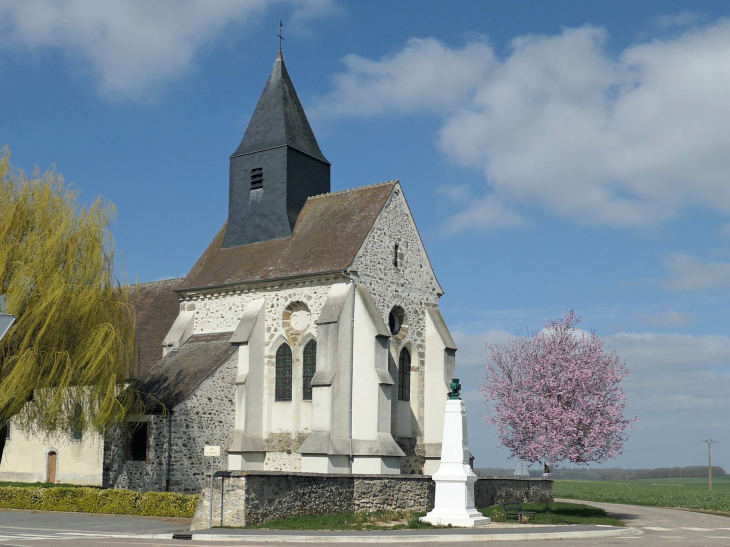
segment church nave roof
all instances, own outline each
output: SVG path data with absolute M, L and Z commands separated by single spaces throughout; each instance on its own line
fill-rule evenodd
M 348 269 L 398 182 L 391 182 L 309 197 L 298 217 L 292 236 L 229 248 L 222 248 L 226 225 L 224 225 L 188 275 L 176 289 L 182 291 L 218 287 L 235 284 L 300 276 L 337 272 Z

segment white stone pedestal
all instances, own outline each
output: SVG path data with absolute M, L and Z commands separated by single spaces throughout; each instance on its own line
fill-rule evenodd
M 464 402 L 459 399 L 450 399 L 446 402 L 440 467 L 432 477 L 436 484 L 434 509 L 419 520 L 436 525 L 450 525 L 460 527 L 470 527 L 490 524 L 491 519 L 482 515 L 475 507 L 474 496 L 474 484 L 477 479 L 470 466 L 465 408 Z

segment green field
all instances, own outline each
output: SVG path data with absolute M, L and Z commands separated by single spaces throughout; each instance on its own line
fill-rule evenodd
M 612 503 L 681 508 L 717 512 L 730 515 L 730 478 L 713 479 L 713 492 L 708 492 L 708 479 L 688 478 L 674 478 L 672 479 L 647 479 L 620 481 L 579 481 L 557 480 L 553 482 L 553 493 L 556 498 L 563 498 Z

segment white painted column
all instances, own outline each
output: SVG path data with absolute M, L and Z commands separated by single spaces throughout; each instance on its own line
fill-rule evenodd
M 445 406 L 444 424 L 440 465 L 438 470 L 432 477 L 436 484 L 434 509 L 419 520 L 436 525 L 450 525 L 460 527 L 470 527 L 490 524 L 491 519 L 482 515 L 475 507 L 474 496 L 474 484 L 477 479 L 469 464 L 469 455 L 465 406 L 461 399 L 448 399 Z

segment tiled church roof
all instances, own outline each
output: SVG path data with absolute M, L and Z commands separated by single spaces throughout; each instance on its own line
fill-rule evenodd
M 158 413 L 165 407 L 171 409 L 186 398 L 237 349 L 230 344 L 231 333 L 193 336 L 179 349 L 162 358 L 162 341 L 174 322 L 179 310 L 178 291 L 313 274 L 342 271 L 350 266 L 397 183 L 392 182 L 311 197 L 303 208 L 291 237 L 225 249 L 221 248 L 225 224 L 186 278 L 141 284 L 133 291 L 131 300 L 136 309 L 137 377 L 135 384 L 147 401 L 150 413 Z
M 192 337 L 176 351 L 171 352 L 157 365 L 134 383 L 147 404 L 147 412 L 155 414 L 163 411 L 163 405 L 169 410 L 187 398 L 195 389 L 236 351 L 237 347 L 230 344 L 231 332 L 222 334 L 206 335 L 196 335 Z
M 178 278 L 140 284 L 130 288 L 130 300 L 136 311 L 135 338 L 135 365 L 134 376 L 140 376 L 144 374 L 156 363 L 162 358 L 162 342 L 177 317 L 179 310 L 179 297 L 173 290 L 182 280 Z
M 311 197 L 307 201 L 298 217 L 292 236 L 263 242 L 222 249 L 226 225 L 223 226 L 212 242 L 176 290 L 189 290 L 217 287 L 234 284 L 342 271 L 350 266 L 396 185 L 397 180 L 385 183 Z

